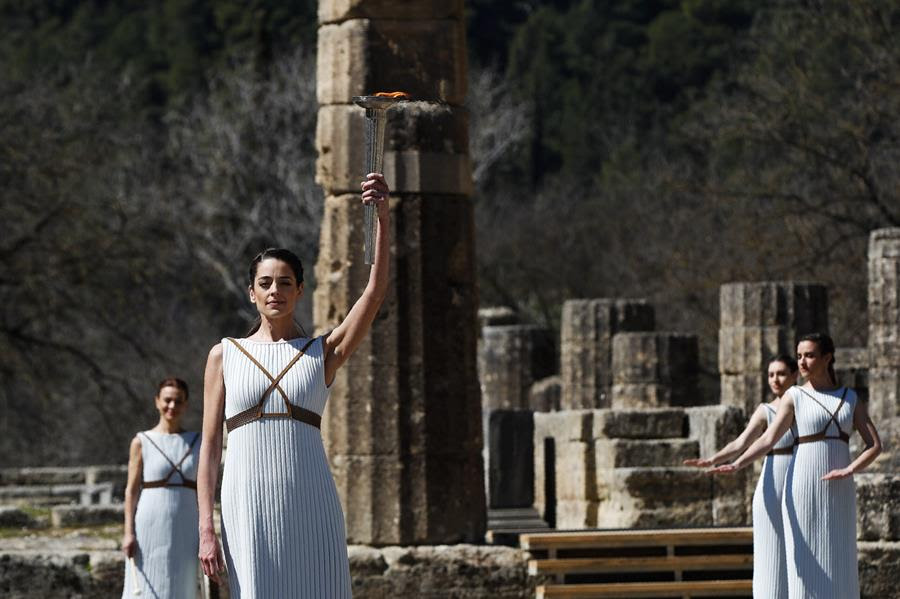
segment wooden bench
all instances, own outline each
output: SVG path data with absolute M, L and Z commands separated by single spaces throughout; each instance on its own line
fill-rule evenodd
M 554 577 L 555 583 L 538 586 L 536 597 L 657 598 L 728 597 L 750 597 L 752 589 L 752 528 L 731 528 L 638 530 L 600 530 L 565 532 L 526 533 L 519 536 L 520 546 L 537 557 L 528 563 L 529 575 Z M 603 578 L 596 582 L 591 577 Z

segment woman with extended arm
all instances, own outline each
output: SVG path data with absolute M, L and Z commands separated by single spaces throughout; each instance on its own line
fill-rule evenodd
M 205 374 L 203 432 L 198 486 L 201 564 L 205 573 L 217 580 L 227 565 L 230 595 L 234 598 L 350 598 L 351 592 L 344 518 L 318 427 L 336 371 L 348 360 L 367 334 L 387 291 L 389 258 L 389 228 L 388 189 L 381 174 L 370 174 L 362 185 L 362 201 L 376 205 L 377 227 L 374 262 L 365 291 L 335 330 L 316 338 L 305 337 L 294 321 L 295 306 L 303 293 L 303 268 L 297 256 L 284 249 L 264 250 L 251 262 L 247 291 L 259 314 L 259 323 L 245 339 L 225 338 L 210 351 Z M 221 490 L 223 553 L 213 526 L 214 497 L 222 448 L 222 420 L 230 433 Z

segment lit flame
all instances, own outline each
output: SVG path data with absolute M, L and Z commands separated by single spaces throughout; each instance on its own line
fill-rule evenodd
M 396 99 L 408 99 L 411 97 L 408 93 L 400 91 L 396 91 L 392 92 L 378 92 L 374 94 L 377 97 L 386 97 Z

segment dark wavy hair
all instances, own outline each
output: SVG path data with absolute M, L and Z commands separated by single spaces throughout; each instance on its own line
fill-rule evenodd
M 158 397 L 162 389 L 166 387 L 174 387 L 180 390 L 184 393 L 186 400 L 189 396 L 188 384 L 182 379 L 174 377 L 168 377 L 159 382 L 156 395 Z
M 786 365 L 791 373 L 796 373 L 798 370 L 798 364 L 797 360 L 793 357 L 789 356 L 788 354 L 782 353 L 783 354 L 778 354 L 771 357 L 768 362 L 770 364 L 774 362 L 780 362 Z
M 826 334 L 817 332 L 804 335 L 798 339 L 797 343 L 807 341 L 815 343 L 818 349 L 821 354 L 830 354 L 831 358 L 828 365 L 828 371 L 832 384 L 837 385 L 838 383 L 834 367 L 835 361 L 835 347 L 834 342 L 831 337 Z
M 248 283 L 251 288 L 253 287 L 259 264 L 266 259 L 276 259 L 285 263 L 290 267 L 295 277 L 298 286 L 304 282 L 304 270 L 301 260 L 292 251 L 282 248 L 267 248 L 255 256 L 251 262 L 249 268 L 249 276 Z M 257 331 L 261 325 L 261 318 L 257 317 L 256 321 L 247 334 L 247 336 L 251 335 Z M 302 326 L 297 323 L 295 323 L 302 336 L 307 336 Z

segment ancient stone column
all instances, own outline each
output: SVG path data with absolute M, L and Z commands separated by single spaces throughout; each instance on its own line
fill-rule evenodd
M 868 297 L 869 337 L 868 343 L 870 364 L 869 381 L 870 412 L 875 419 L 894 418 L 900 416 L 900 228 L 889 228 L 873 231 L 870 236 L 868 254 Z
M 462 104 L 465 95 L 466 67 L 462 1 L 321 0 L 319 4 L 317 178 L 326 195 L 316 274 L 314 317 L 319 332 L 339 324 L 364 289 L 370 268 L 363 263 L 362 211 L 358 195 L 364 164 L 364 110 L 352 104 L 352 97 L 383 91 L 406 90 L 415 100 L 388 112 L 384 170 L 392 191 L 391 277 L 388 294 L 369 335 L 335 379 L 323 421 L 323 434 L 346 517 L 348 541 L 369 545 L 450 543 L 482 540 L 485 524 L 480 397 L 476 370 L 477 302 L 467 120 Z
M 478 358 L 483 410 L 504 409 L 529 409 L 529 393 L 533 383 L 553 373 L 556 363 L 553 342 L 548 330 L 535 325 L 504 325 L 500 326 L 487 326 L 482 329 L 482 340 Z
M 561 409 L 588 409 L 609 407 L 612 381 L 611 365 L 612 357 L 612 338 L 616 333 L 626 331 L 651 331 L 654 327 L 654 311 L 652 306 L 644 300 L 612 299 L 579 299 L 566 301 L 563 306 L 561 327 L 560 362 L 562 382 Z
M 611 408 L 618 409 L 699 405 L 701 402 L 698 396 L 697 379 L 699 368 L 698 336 L 664 332 L 644 332 L 639 333 L 619 333 L 613 337 L 612 369 L 613 381 L 611 396 Z
M 768 400 L 770 395 L 765 372 L 769 358 L 779 353 L 796 354 L 796 338 L 811 332 L 828 332 L 828 307 L 826 287 L 818 284 L 787 282 L 754 282 L 750 283 L 731 283 L 721 286 L 720 293 L 719 366 L 721 381 L 721 403 L 742 408 L 748 416 L 759 403 Z

